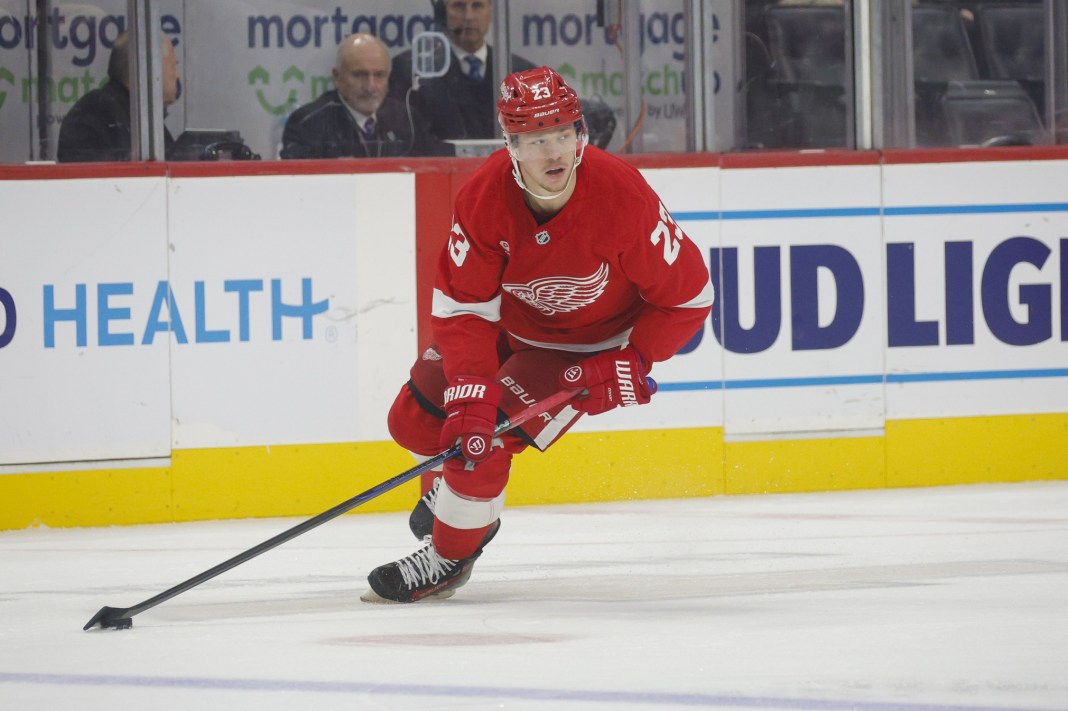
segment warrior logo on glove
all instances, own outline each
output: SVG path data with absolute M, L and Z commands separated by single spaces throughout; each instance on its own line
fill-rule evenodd
M 444 393 L 444 404 L 447 405 L 453 400 L 461 398 L 469 398 L 478 399 L 486 397 L 486 386 L 481 384 L 465 383 L 465 384 L 448 387 Z
M 616 381 L 619 387 L 620 393 L 621 406 L 630 406 L 639 404 L 635 392 L 632 370 L 629 361 L 625 360 L 615 360 Z
M 589 394 L 575 401 L 575 408 L 587 414 L 600 414 L 616 407 L 625 407 L 648 403 L 656 387 L 644 375 L 647 371 L 640 356 L 631 346 L 619 351 L 604 353 L 590 357 L 564 370 L 560 378 L 562 386 L 583 389 Z
M 446 419 L 442 427 L 440 444 L 445 447 L 452 447 L 459 442 L 464 457 L 471 462 L 483 461 L 489 456 L 502 390 L 501 385 L 492 379 L 474 376 L 457 376 L 444 391 L 443 406 L 446 412 Z
M 471 436 L 466 440 L 465 447 L 465 452 L 468 456 L 472 460 L 481 458 L 487 450 L 485 437 L 477 436 Z
M 615 381 L 618 391 L 618 406 L 626 407 L 640 404 L 636 395 L 631 364 L 629 359 L 614 360 Z M 563 378 L 565 383 L 573 385 L 583 383 L 583 369 L 579 364 L 566 369 Z

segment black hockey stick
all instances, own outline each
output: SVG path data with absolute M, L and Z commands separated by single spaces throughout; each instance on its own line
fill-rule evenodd
M 103 628 L 126 629 L 132 627 L 132 617 L 219 575 L 360 505 L 398 486 L 460 454 L 460 449 L 457 445 L 408 470 L 401 473 L 207 570 L 134 606 L 127 608 L 102 607 L 85 625 L 82 630 L 88 630 L 98 624 Z M 564 403 L 576 394 L 577 390 L 564 390 L 528 407 L 512 418 L 504 420 L 495 428 L 494 435 L 500 435 Z

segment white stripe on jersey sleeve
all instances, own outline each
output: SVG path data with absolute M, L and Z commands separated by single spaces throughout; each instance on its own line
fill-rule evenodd
M 699 294 L 689 301 L 678 306 L 680 308 L 703 308 L 711 306 L 714 303 L 715 291 L 710 279 Z
M 432 316 L 440 318 L 447 318 L 466 315 L 473 315 L 490 322 L 498 322 L 500 318 L 501 295 L 498 295 L 488 302 L 472 303 L 463 303 L 450 298 L 438 289 L 434 289 L 432 300 Z

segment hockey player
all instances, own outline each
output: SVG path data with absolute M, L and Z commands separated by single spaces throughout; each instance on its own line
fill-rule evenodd
M 363 600 L 411 602 L 430 597 L 448 597 L 469 579 L 475 561 L 498 531 L 512 456 L 531 445 L 544 451 L 584 414 L 596 415 L 620 406 L 647 404 L 654 391 L 646 377 L 654 363 L 671 358 L 694 334 L 709 314 L 714 294 L 700 250 L 689 240 L 636 168 L 588 144 L 588 134 L 577 95 L 552 68 L 542 67 L 510 74 L 501 85 L 497 108 L 506 148 L 491 155 L 456 195 L 452 228 L 439 262 L 430 318 L 435 344 L 422 353 L 389 413 L 390 433 L 398 443 L 425 459 L 459 443 L 463 456 L 448 460 L 433 487 L 417 504 L 408 522 L 423 546 L 407 557 L 375 568 L 367 577 L 371 588 Z M 500 412 L 511 415 L 565 387 L 580 392 L 572 401 L 497 438 L 491 437 Z

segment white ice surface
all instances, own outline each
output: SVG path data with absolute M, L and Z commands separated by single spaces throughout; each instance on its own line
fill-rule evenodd
M 301 521 L 273 519 L 76 530 L 31 530 L 0 533 L 0 710 L 234 709 L 318 711 L 330 709 L 813 709 L 846 710 L 1068 709 L 1068 482 L 701 499 L 506 509 L 500 534 L 477 565 L 471 582 L 451 600 L 410 605 L 361 604 L 367 570 L 416 549 L 402 514 L 343 516 L 135 617 L 132 630 L 81 630 L 101 606 L 132 607 Z

